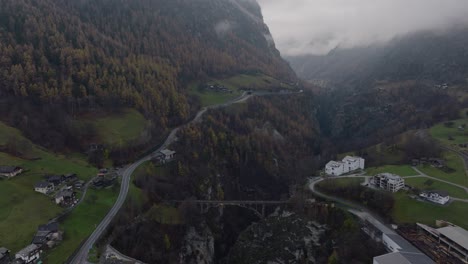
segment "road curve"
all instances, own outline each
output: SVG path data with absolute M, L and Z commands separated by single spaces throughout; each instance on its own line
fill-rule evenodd
M 190 122 L 173 129 L 162 145 L 155 151 L 130 165 L 129 165 L 122 169 L 119 173 L 122 176 L 120 192 L 116 202 L 108 213 L 98 226 L 77 251 L 73 258 L 67 263 L 74 264 L 80 264 L 87 263 L 88 255 L 89 251 L 104 232 L 125 202 L 128 192 L 132 175 L 136 168 L 146 161 L 150 160 L 153 154 L 167 147 L 176 140 L 176 134 L 184 126 L 201 121 L 202 116 L 210 109 L 215 109 L 225 107 L 236 103 L 243 102 L 255 95 L 257 96 L 272 95 L 276 94 L 279 95 L 288 95 L 302 93 L 300 92 L 276 93 L 267 93 L 244 93 L 240 96 L 232 100 L 222 104 L 202 108 Z

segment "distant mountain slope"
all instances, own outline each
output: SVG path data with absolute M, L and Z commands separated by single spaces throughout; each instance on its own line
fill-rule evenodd
M 0 110 L 4 110 L 0 118 L 21 129 L 31 138 L 46 145 L 49 137 L 62 137 L 62 142 L 73 141 L 66 134 L 66 130 L 73 130 L 66 121 L 69 116 L 101 108 L 109 110 L 130 107 L 136 108 L 155 124 L 155 128 L 162 132 L 165 127 L 177 124 L 188 117 L 191 105 L 184 89 L 190 80 L 244 73 L 260 72 L 285 80 L 292 80 L 296 78 L 288 64 L 283 61 L 275 47 L 267 26 L 263 22 L 260 8 L 256 2 L 251 0 L 128 0 L 5 0 L 0 2 Z
M 348 49 L 337 48 L 322 56 L 314 56 L 308 55 L 287 58 L 299 76 L 307 80 L 325 80 L 338 83 L 357 81 L 362 82 L 372 82 L 376 80 L 398 81 L 405 80 L 432 80 L 438 82 L 456 83 L 465 82 L 468 75 L 468 28 L 457 28 L 450 31 L 440 32 L 420 32 L 397 38 L 385 44 Z

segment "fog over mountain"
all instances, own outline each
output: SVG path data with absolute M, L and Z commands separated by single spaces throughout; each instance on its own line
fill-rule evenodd
M 262 8 L 265 21 L 269 26 L 278 47 L 283 55 L 324 54 L 336 47 L 351 47 L 370 44 L 377 42 L 384 42 L 396 36 L 422 30 L 444 30 L 455 25 L 463 25 L 468 24 L 468 2 L 464 0 L 394 0 L 390 1 L 384 0 L 264 0 L 258 0 Z

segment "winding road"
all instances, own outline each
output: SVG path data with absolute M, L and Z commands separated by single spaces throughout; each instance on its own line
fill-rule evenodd
M 90 250 L 109 225 L 112 220 L 117 214 L 124 203 L 126 199 L 128 192 L 132 175 L 136 168 L 145 162 L 151 160 L 151 157 L 156 153 L 166 148 L 175 141 L 177 132 L 184 126 L 195 123 L 200 122 L 204 114 L 210 109 L 215 109 L 225 107 L 237 103 L 243 102 L 254 96 L 279 95 L 288 95 L 302 93 L 302 91 L 298 92 L 274 93 L 275 92 L 244 93 L 240 96 L 232 100 L 222 104 L 202 108 L 190 122 L 173 129 L 164 142 L 159 148 L 152 153 L 133 163 L 120 170 L 119 173 L 122 176 L 120 192 L 116 202 L 105 217 L 93 232 L 81 246 L 73 257 L 68 263 L 73 264 L 80 264 L 87 263 L 88 255 Z

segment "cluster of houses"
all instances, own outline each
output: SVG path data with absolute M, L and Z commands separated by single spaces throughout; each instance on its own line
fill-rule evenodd
M 352 172 L 361 169 L 365 169 L 365 161 L 362 157 L 347 156 L 341 160 L 343 161 L 331 161 L 326 164 L 325 171 L 326 174 L 332 176 L 338 176 Z M 398 175 L 390 173 L 380 173 L 370 178 L 369 186 L 373 188 L 385 190 L 394 193 L 406 187 L 404 179 Z M 422 191 L 419 195 L 420 198 L 430 202 L 443 205 L 449 202 L 450 198 L 449 194 L 445 191 L 432 190 L 430 191 Z M 422 158 L 417 160 L 413 160 L 413 165 L 426 164 L 439 168 L 445 166 L 445 162 L 441 159 L 433 158 Z
M 421 165 L 428 164 L 436 168 L 441 168 L 446 166 L 445 162 L 443 159 L 435 158 L 430 158 L 422 157 L 424 158 L 417 159 L 413 159 L 412 162 L 412 166 L 416 166 Z
M 58 189 L 54 197 L 56 204 L 64 206 L 68 206 L 73 205 L 76 201 L 76 191 L 75 193 L 72 186 L 68 186 L 69 183 L 74 183 L 76 187 L 81 188 L 83 181 L 78 181 L 77 174 L 69 174 L 65 175 L 50 175 L 46 176 L 44 181 L 37 182 L 34 187 L 34 191 L 47 195 L 49 195 Z M 60 185 L 64 185 L 63 187 L 59 189 Z
M 97 176 L 92 182 L 92 186 L 97 189 L 107 188 L 111 186 L 116 182 L 117 178 L 118 175 L 114 172 L 109 172 L 109 170 L 107 169 L 101 169 L 97 175 Z
M 233 93 L 233 91 L 222 85 L 216 84 L 206 84 L 204 87 L 204 89 L 217 92 L 228 93 Z
M 371 178 L 369 183 L 372 187 L 392 192 L 394 193 L 406 187 L 404 179 L 398 175 L 389 173 L 381 173 L 376 175 Z M 444 191 L 434 190 L 430 190 L 426 191 L 419 192 L 419 197 L 424 200 L 438 204 L 444 205 L 450 201 L 450 197 L 448 192 Z
M 175 158 L 176 152 L 168 149 L 164 149 L 160 151 L 159 151 L 153 156 L 153 160 L 157 162 L 159 164 L 165 164 L 171 161 Z
M 35 235 L 31 243 L 27 246 L 19 251 L 13 256 L 10 255 L 10 251 L 5 248 L 0 248 L 0 264 L 23 264 L 36 263 L 40 260 L 40 256 L 45 248 L 52 248 L 58 244 L 63 238 L 63 232 L 59 230 L 59 226 L 57 222 L 53 222 L 51 223 L 39 226 Z M 12 261 L 12 257 L 14 258 Z
M 0 176 L 1 176 L 8 179 L 12 178 L 23 172 L 23 168 L 16 166 L 0 166 Z
M 360 169 L 364 169 L 365 167 L 365 161 L 364 159 L 360 157 L 350 156 L 346 156 L 346 157 L 341 160 L 343 161 L 331 161 L 327 163 L 325 169 L 325 173 L 328 175 L 334 176 L 338 176 L 352 172 Z

